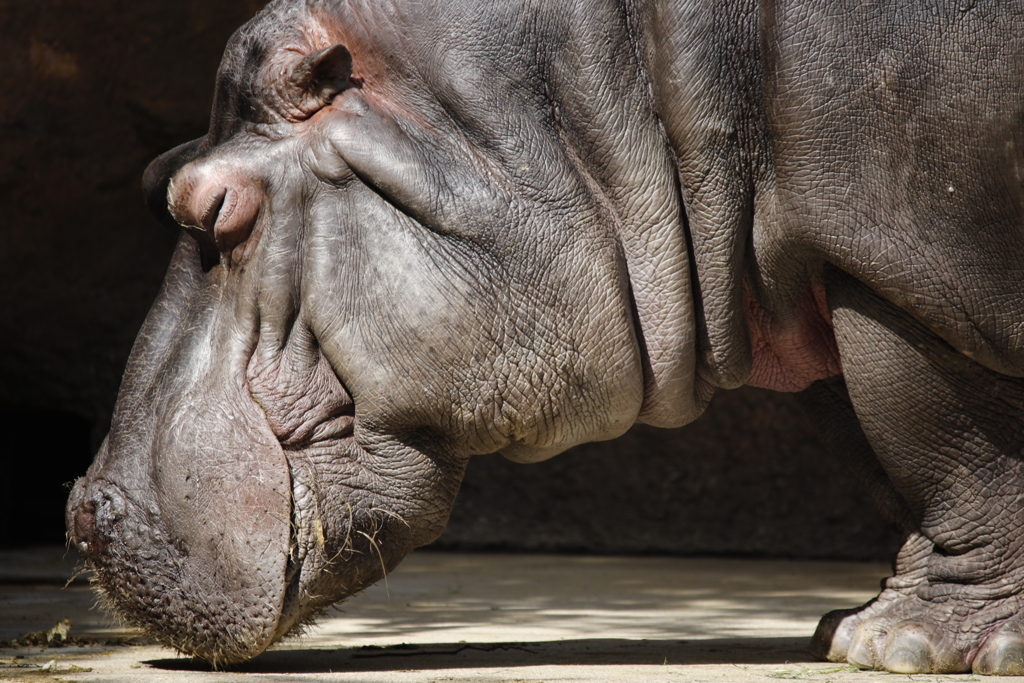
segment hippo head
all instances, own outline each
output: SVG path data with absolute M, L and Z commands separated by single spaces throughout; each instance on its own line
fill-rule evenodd
M 679 424 L 700 410 L 702 392 L 694 389 L 689 275 L 674 170 L 633 51 L 611 45 L 606 77 L 530 50 L 496 50 L 478 33 L 447 28 L 452 17 L 403 14 L 381 2 L 355 10 L 313 0 L 270 5 L 232 37 L 220 68 L 210 129 L 205 137 L 171 151 L 150 164 L 143 182 L 155 213 L 183 229 L 164 286 L 136 342 L 122 385 L 110 432 L 88 474 L 77 482 L 67 508 L 69 536 L 91 564 L 100 588 L 116 612 L 170 646 L 221 664 L 249 659 L 329 605 L 376 582 L 409 551 L 436 538 L 445 524 L 469 456 L 499 451 L 515 461 L 538 461 L 584 441 L 616 437 L 639 418 L 654 424 Z M 507 38 L 549 46 L 569 39 L 555 23 L 545 37 L 520 15 L 503 18 Z M 594 27 L 605 50 L 607 25 Z M 596 78 L 587 91 L 572 79 Z M 459 20 L 487 23 L 465 11 Z

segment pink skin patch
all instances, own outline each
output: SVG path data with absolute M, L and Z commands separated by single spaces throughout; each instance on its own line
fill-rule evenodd
M 754 296 L 745 283 L 743 288 L 744 304 L 753 359 L 752 368 L 746 384 L 777 391 L 792 392 L 802 391 L 815 381 L 841 374 L 841 363 L 832 328 L 831 316 L 826 302 L 823 284 L 815 283 L 804 300 L 796 309 L 796 316 L 784 322 L 772 317 Z

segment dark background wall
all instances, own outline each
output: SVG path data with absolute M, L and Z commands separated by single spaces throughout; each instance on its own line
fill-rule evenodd
M 783 556 L 812 558 L 887 559 L 895 552 L 896 537 L 879 517 L 858 484 L 850 479 L 839 459 L 829 456 L 797 405 L 794 396 L 750 388 L 717 394 L 707 412 L 695 423 L 672 431 L 638 425 L 617 440 L 583 445 L 543 463 L 521 466 L 496 455 L 476 457 L 471 464 L 447 530 L 438 543 L 444 546 L 643 553 L 648 552 L 730 555 Z
M 65 484 L 83 473 L 107 424 L 120 373 L 136 331 L 158 287 L 175 238 L 147 215 L 138 182 L 149 159 L 205 132 L 216 65 L 228 35 L 263 4 L 258 0 L 36 0 L 0 1 L 0 207 L 0 546 L 61 541 Z M 701 420 L 681 430 L 635 429 L 618 441 L 586 445 L 545 463 L 521 467 L 492 455 L 475 458 L 441 545 L 446 547 L 736 554 L 861 558 L 887 556 L 895 542 L 858 487 L 827 454 L 789 396 L 745 389 L 721 393 Z

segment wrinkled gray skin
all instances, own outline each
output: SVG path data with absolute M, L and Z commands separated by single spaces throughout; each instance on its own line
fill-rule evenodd
M 1024 3 L 866 3 L 850 0 L 587 0 L 416 2 L 298 0 L 274 3 L 232 37 L 221 65 L 210 133 L 155 160 L 144 181 L 154 211 L 185 228 L 163 289 L 135 346 L 108 439 L 68 502 L 68 528 L 116 610 L 167 644 L 222 665 L 251 658 L 324 607 L 371 584 L 442 530 L 469 456 L 497 451 L 522 463 L 541 460 L 583 441 L 614 438 L 635 422 L 679 426 L 698 417 L 715 389 L 750 384 L 803 393 L 831 440 L 907 538 L 893 577 L 869 607 L 825 616 L 814 641 L 823 657 L 896 672 L 1024 673 L 1024 463 Z

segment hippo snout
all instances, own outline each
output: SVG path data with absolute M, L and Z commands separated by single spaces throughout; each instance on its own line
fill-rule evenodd
M 265 649 L 274 640 L 283 601 L 287 538 L 262 536 L 253 528 L 237 535 L 232 521 L 224 516 L 208 532 L 201 522 L 195 525 L 165 500 L 145 494 L 141 500 L 108 480 L 87 475 L 75 484 L 65 515 L 70 539 L 90 565 L 105 602 L 133 624 L 172 647 L 219 664 L 247 660 Z
M 78 480 L 72 492 L 66 511 L 66 519 L 71 541 L 80 552 L 91 561 L 96 562 L 109 545 L 119 521 L 125 516 L 125 501 L 123 495 L 113 486 L 105 482 L 89 482 L 85 477 Z

